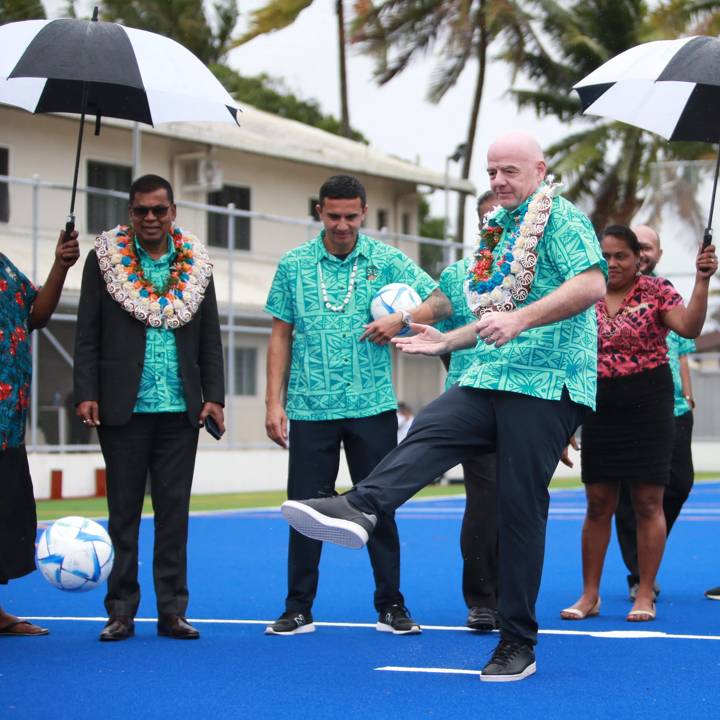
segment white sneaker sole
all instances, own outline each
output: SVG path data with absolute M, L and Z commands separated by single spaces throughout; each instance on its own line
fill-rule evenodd
M 313 508 L 297 501 L 288 500 L 283 503 L 281 507 L 282 514 L 291 526 L 303 535 L 317 540 L 331 542 L 349 548 L 361 548 L 367 543 L 369 536 L 366 530 L 359 524 L 351 521 L 329 517 L 318 512 Z
M 284 636 L 289 636 L 310 633 L 315 631 L 315 626 L 313 622 L 308 624 L 299 626 L 298 628 L 292 631 L 286 632 L 281 632 L 273 630 L 271 626 L 267 626 L 263 634 L 269 635 Z
M 376 622 L 376 630 L 380 632 L 392 633 L 396 635 L 415 634 L 421 634 L 422 631 L 420 625 L 415 625 L 411 628 L 407 630 L 396 630 L 390 625 L 380 622 Z
M 536 672 L 536 663 L 534 662 L 518 674 L 510 675 L 484 675 L 480 672 L 480 680 L 483 682 L 510 682 L 523 680 Z

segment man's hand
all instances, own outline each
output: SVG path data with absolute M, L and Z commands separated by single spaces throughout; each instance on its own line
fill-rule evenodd
M 397 337 L 392 339 L 392 343 L 404 353 L 411 354 L 418 354 L 434 356 L 446 354 L 450 351 L 446 335 L 435 328 L 431 326 L 414 323 L 411 323 L 410 328 L 414 335 L 407 337 Z
M 476 324 L 476 332 L 479 338 L 487 344 L 500 347 L 516 337 L 526 328 L 523 317 L 518 310 L 513 312 L 487 312 L 480 318 Z
M 221 433 L 224 434 L 226 429 L 224 422 L 224 410 L 221 404 L 213 402 L 205 402 L 198 417 L 199 426 L 204 426 L 205 418 L 209 415 L 214 419 Z
M 369 323 L 364 325 L 365 330 L 360 337 L 361 341 L 366 339 L 376 344 L 381 346 L 385 345 L 403 329 L 402 316 L 400 313 L 394 313 L 382 317 Z
M 267 407 L 266 413 L 265 426 L 268 437 L 281 447 L 288 448 L 288 419 L 284 409 L 280 403 Z
M 78 231 L 74 230 L 71 234 L 70 239 L 64 243 L 65 235 L 64 229 L 60 233 L 55 252 L 55 262 L 63 268 L 68 269 L 76 263 L 80 256 L 80 252 L 78 240 Z
M 81 418 L 84 424 L 91 427 L 95 427 L 100 425 L 99 404 L 95 401 L 82 401 L 76 407 L 76 415 Z
M 569 449 L 571 446 L 574 450 L 579 451 L 580 447 L 577 441 L 575 436 L 573 435 L 569 440 L 567 445 L 563 451 L 560 459 L 563 464 L 570 468 L 574 467 L 574 464 L 569 455 Z

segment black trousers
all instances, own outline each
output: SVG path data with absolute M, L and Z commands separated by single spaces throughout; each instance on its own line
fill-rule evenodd
M 140 587 L 138 583 L 138 535 L 147 478 L 150 474 L 155 533 L 153 561 L 153 574 L 158 614 L 185 615 L 188 603 L 186 544 L 187 546 L 189 504 L 199 430 L 190 426 L 186 412 L 134 414 L 129 423 L 123 426 L 99 426 L 98 435 L 106 466 L 107 496 L 109 515 L 109 533 L 115 549 L 114 565 L 109 577 L 105 605 L 108 616 L 135 616 L 140 600 Z
M 693 423 L 693 413 L 690 411 L 675 418 L 675 437 L 672 454 L 669 483 L 665 488 L 663 504 L 668 536 L 690 493 L 694 482 L 694 471 L 691 446 Z M 620 486 L 619 500 L 615 515 L 616 530 L 622 556 L 629 573 L 628 578 L 629 585 L 639 583 L 639 574 L 637 552 L 637 531 L 636 520 L 632 504 L 629 484 L 624 482 Z
M 478 607 L 495 609 L 497 605 L 498 559 L 497 502 L 496 481 L 496 456 L 492 453 L 473 456 L 462 463 L 464 481 L 466 492 L 466 506 L 462 524 L 460 542 L 463 561 L 462 591 L 467 608 Z
M 296 500 L 331 496 L 335 494 L 335 484 L 339 468 L 341 442 L 344 449 L 352 482 L 356 483 L 369 474 L 378 462 L 396 446 L 397 430 L 397 413 L 393 410 L 365 418 L 319 421 L 305 421 L 291 420 L 289 432 L 289 463 L 288 498 Z M 389 512 L 379 522 L 367 545 L 375 581 L 374 604 L 379 613 L 390 604 L 405 604 L 400 589 L 400 550 L 398 533 L 393 512 Z M 309 613 L 317 591 L 322 542 L 310 539 L 290 529 L 288 557 L 288 594 L 286 600 L 286 611 Z
M 549 495 L 547 488 L 568 439 L 581 422 L 586 408 L 571 401 L 566 389 L 560 401 L 546 400 L 510 392 L 482 390 L 454 386 L 420 412 L 405 440 L 380 463 L 371 474 L 348 494 L 349 501 L 361 511 L 383 516 L 390 514 L 422 488 L 456 464 L 476 454 L 495 451 L 497 467 L 499 566 L 498 606 L 502 635 L 532 644 L 537 642 L 536 600 L 542 572 Z
M 35 543 L 37 528 L 36 507 L 25 445 L 0 451 L 0 584 L 7 584 L 9 580 L 21 577 L 35 570 Z

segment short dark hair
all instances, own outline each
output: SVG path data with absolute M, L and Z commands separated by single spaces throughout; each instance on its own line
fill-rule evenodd
M 153 192 L 160 189 L 164 189 L 167 193 L 168 199 L 171 204 L 174 204 L 174 193 L 171 185 L 167 180 L 160 176 L 152 174 L 147 174 L 136 179 L 130 187 L 129 194 L 129 204 L 132 206 L 136 194 Z
M 319 192 L 319 204 L 322 208 L 325 199 L 349 199 L 360 198 L 363 207 L 367 204 L 366 193 L 364 186 L 356 177 L 348 175 L 334 175 L 327 179 L 322 185 Z
M 607 236 L 612 236 L 624 241 L 632 252 L 636 255 L 640 255 L 641 249 L 640 244 L 636 235 L 629 226 L 614 224 L 606 227 L 601 233 L 600 240 Z
M 496 194 L 492 190 L 488 190 L 483 193 L 477 197 L 476 206 L 476 210 L 479 211 L 481 206 L 485 203 L 491 200 L 496 199 Z

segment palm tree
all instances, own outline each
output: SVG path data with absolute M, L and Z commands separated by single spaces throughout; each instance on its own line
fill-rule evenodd
M 252 12 L 251 16 L 252 20 L 248 31 L 230 46 L 235 47 L 246 43 L 260 35 L 277 31 L 290 25 L 295 21 L 302 11 L 311 5 L 313 0 L 270 0 L 268 4 Z M 349 116 L 348 89 L 346 63 L 345 18 L 343 0 L 335 0 L 335 10 L 337 21 L 339 60 L 339 74 L 341 121 L 341 134 L 348 138 L 352 135 Z
M 578 118 L 581 113 L 579 99 L 569 91 L 573 85 L 610 58 L 642 42 L 717 31 L 720 24 L 720 2 L 700 2 L 684 0 L 663 0 L 650 10 L 644 0 L 577 0 L 569 5 L 550 0 L 535 0 L 534 4 L 542 21 L 542 34 L 534 35 L 532 45 L 527 44 L 518 66 L 535 86 L 530 90 L 511 90 L 519 107 L 533 107 L 539 115 L 553 114 L 565 123 Z M 566 182 L 566 195 L 570 200 L 591 202 L 590 219 L 598 230 L 612 222 L 627 224 L 641 205 L 641 190 L 649 186 L 651 169 L 656 162 L 709 157 L 707 145 L 696 143 L 669 143 L 661 137 L 619 122 L 585 118 L 584 127 L 545 149 L 551 168 Z M 687 202 L 678 203 L 678 209 L 692 216 L 695 211 Z
M 476 62 L 474 90 L 469 110 L 468 126 L 461 172 L 462 179 L 469 178 L 481 101 L 489 59 L 488 54 L 491 43 L 501 39 L 505 41 L 507 59 L 512 63 L 515 56 L 520 61 L 527 38 L 533 35 L 530 19 L 515 0 L 386 0 L 376 6 L 365 0 L 356 6 L 357 16 L 353 26 L 353 40 L 376 57 L 376 81 L 383 86 L 403 71 L 413 59 L 439 48 L 440 61 L 433 75 L 427 96 L 429 101 L 437 104 L 455 84 L 467 65 Z M 461 193 L 458 205 L 456 241 L 462 244 L 465 212 L 465 195 Z
M 142 28 L 174 39 L 191 51 L 206 64 L 219 63 L 232 47 L 232 33 L 239 18 L 236 0 L 215 0 L 214 7 L 216 17 L 215 28 L 212 27 L 205 12 L 203 0 L 102 0 L 101 15 L 103 20 L 119 22 L 128 26 Z

